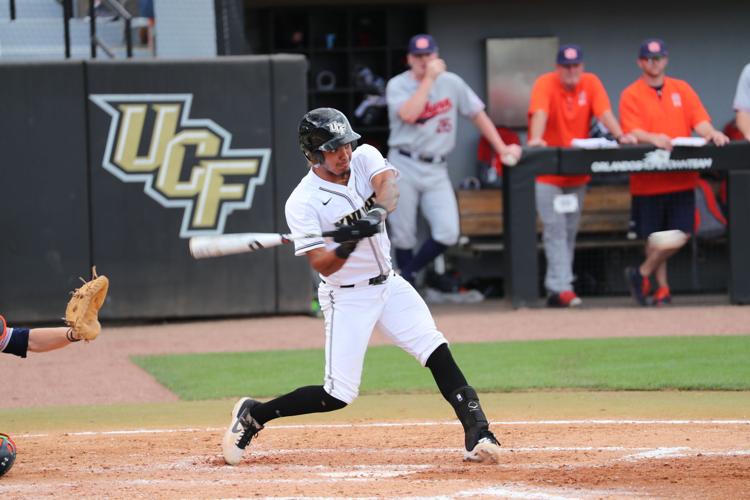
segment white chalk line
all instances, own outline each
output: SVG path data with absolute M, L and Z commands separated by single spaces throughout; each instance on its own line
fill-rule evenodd
M 644 420 L 614 419 L 576 420 L 498 421 L 491 421 L 492 426 L 520 426 L 591 425 L 595 426 L 600 425 L 710 425 L 722 426 L 727 425 L 750 425 L 750 420 L 718 420 L 714 419 L 702 420 Z M 455 426 L 460 425 L 459 421 L 452 421 L 390 422 L 349 423 L 341 424 L 291 424 L 271 425 L 266 427 L 266 431 L 296 429 L 341 429 L 406 427 Z M 225 427 L 208 427 L 204 428 L 180 428 L 115 430 L 109 431 L 81 431 L 62 433 L 68 436 L 99 436 L 173 433 L 212 432 L 224 431 Z M 50 433 L 28 433 L 17 436 L 25 438 L 49 437 Z

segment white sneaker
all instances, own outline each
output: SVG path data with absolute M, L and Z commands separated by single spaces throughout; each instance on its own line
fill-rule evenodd
M 261 403 L 250 398 L 246 397 L 239 400 L 234 406 L 232 412 L 232 419 L 229 426 L 225 432 L 222 443 L 222 449 L 225 462 L 230 465 L 237 465 L 241 460 L 245 449 L 251 440 L 263 427 L 250 415 L 250 410 Z
M 494 436 L 489 430 L 485 430 L 480 434 L 480 438 L 474 447 L 470 451 L 466 451 L 464 455 L 464 460 L 467 461 L 481 463 L 498 463 L 501 451 L 500 446 Z

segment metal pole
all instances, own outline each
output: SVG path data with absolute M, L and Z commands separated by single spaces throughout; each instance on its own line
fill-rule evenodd
M 90 0 L 89 5 L 89 12 L 90 34 L 90 55 L 93 60 L 97 57 L 96 29 L 96 16 L 95 9 L 94 0 Z
M 125 19 L 125 27 L 126 49 L 128 58 L 132 58 L 133 54 L 132 41 L 131 20 L 129 17 Z
M 65 50 L 65 58 L 68 59 L 71 57 L 70 36 L 69 21 L 72 16 L 72 0 L 63 0 L 63 7 L 64 36 Z

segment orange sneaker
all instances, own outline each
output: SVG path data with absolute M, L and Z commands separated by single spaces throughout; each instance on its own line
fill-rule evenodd
M 663 286 L 658 288 L 655 292 L 653 297 L 652 302 L 654 306 L 662 306 L 671 304 L 671 296 L 669 287 Z
M 547 304 L 550 307 L 560 307 L 564 308 L 575 307 L 582 305 L 582 301 L 573 290 L 567 290 L 562 292 L 552 294 L 548 297 Z

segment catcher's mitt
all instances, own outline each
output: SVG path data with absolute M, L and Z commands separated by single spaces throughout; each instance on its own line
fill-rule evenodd
M 110 282 L 106 276 L 98 276 L 94 267 L 92 273 L 92 280 L 87 282 L 82 279 L 85 284 L 73 292 L 66 309 L 65 322 L 70 328 L 68 335 L 70 341 L 85 340 L 89 341 L 96 338 L 102 329 L 98 319 L 98 312 L 104 303 Z

